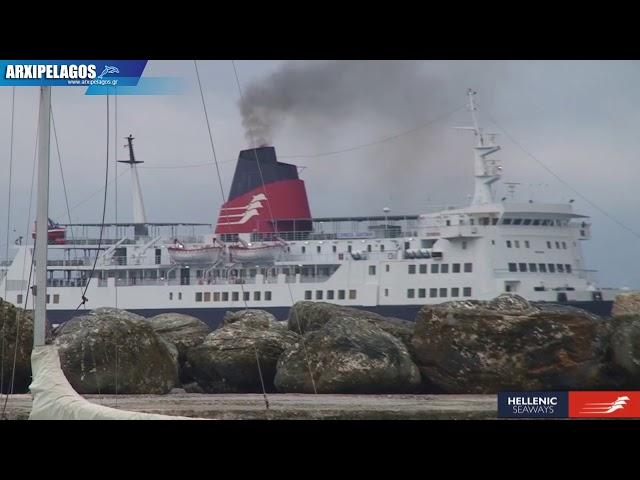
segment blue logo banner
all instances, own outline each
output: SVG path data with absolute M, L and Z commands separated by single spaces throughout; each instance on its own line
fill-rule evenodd
M 540 391 L 536 392 L 498 392 L 498 418 L 567 418 L 569 411 L 568 392 L 549 392 Z
M 144 71 L 148 61 L 144 60 L 0 60 L 0 86 L 59 86 L 86 87 L 85 95 L 169 95 L 182 93 L 185 89 L 184 83 L 181 79 L 172 77 L 141 77 Z

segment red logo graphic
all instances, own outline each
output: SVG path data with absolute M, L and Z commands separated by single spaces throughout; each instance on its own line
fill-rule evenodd
M 569 394 L 569 417 L 580 418 L 640 418 L 640 391 L 571 391 Z

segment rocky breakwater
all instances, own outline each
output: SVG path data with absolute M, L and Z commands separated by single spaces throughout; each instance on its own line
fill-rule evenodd
M 300 340 L 283 352 L 279 359 L 274 383 L 279 392 L 321 393 L 406 393 L 416 391 L 420 385 L 419 370 L 412 360 L 406 344 L 410 342 L 412 329 L 403 321 L 392 321 L 370 312 L 319 302 L 297 302 L 291 309 L 287 327 L 301 336 Z
M 269 313 L 259 310 L 243 310 L 238 312 L 228 313 L 222 326 L 206 336 L 203 342 L 187 351 L 187 359 L 191 367 L 191 372 L 198 385 L 207 393 L 237 393 L 262 392 L 263 384 L 266 391 L 274 391 L 274 377 L 276 373 L 276 365 L 281 354 L 299 341 L 299 336 L 288 329 L 285 322 L 279 322 Z
M 520 296 L 504 294 L 490 301 L 457 301 L 424 306 L 417 315 L 415 331 L 412 340 L 414 357 L 426 382 L 447 393 L 493 393 L 503 390 L 561 390 L 598 388 L 608 383 L 604 375 L 609 337 L 605 321 L 582 310 L 560 305 L 533 305 Z
M 33 315 L 31 311 L 26 311 L 0 299 L 0 365 L 0 393 L 26 393 L 31 380 L 31 354 L 33 343 Z
M 160 337 L 153 329 L 151 323 L 142 317 L 125 311 L 109 308 L 95 310 L 89 314 L 76 317 L 58 327 L 54 333 L 54 343 L 59 350 L 62 369 L 69 382 L 78 393 L 85 394 L 105 393 L 136 394 L 160 394 L 167 393 L 178 383 L 177 351 L 174 346 Z

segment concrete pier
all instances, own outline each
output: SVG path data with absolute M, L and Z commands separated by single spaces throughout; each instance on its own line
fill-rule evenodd
M 297 394 L 268 394 L 269 410 L 266 409 L 264 398 L 261 394 L 198 394 L 176 393 L 165 395 L 86 395 L 85 398 L 94 403 L 126 410 L 224 420 L 402 420 L 457 419 L 495 419 L 497 414 L 496 395 L 319 395 Z M 6 415 L 10 419 L 27 419 L 31 406 L 31 395 L 14 395 L 9 398 Z

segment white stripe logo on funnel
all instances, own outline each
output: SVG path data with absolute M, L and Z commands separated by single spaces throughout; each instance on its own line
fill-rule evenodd
M 236 225 L 243 224 L 253 217 L 259 214 L 259 209 L 263 207 L 262 201 L 268 200 L 265 194 L 261 193 L 253 196 L 247 205 L 240 207 L 225 207 L 221 208 L 221 212 L 217 225 L 221 226 L 228 225 Z M 242 217 L 236 221 L 232 221 L 238 217 Z M 239 210 L 244 212 L 240 213 L 234 213 Z M 230 211 L 230 213 L 222 213 L 222 212 Z M 222 221 L 224 218 L 226 221 Z

